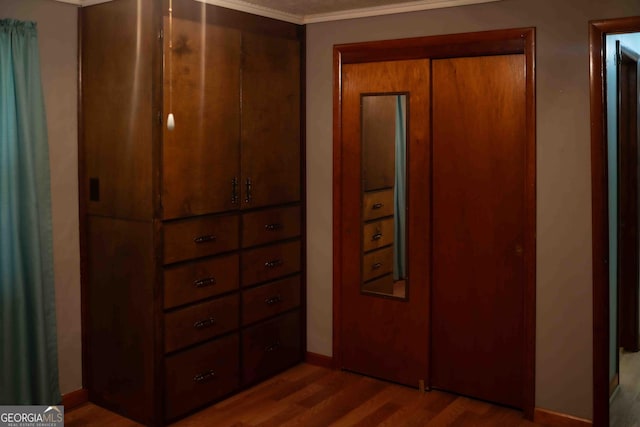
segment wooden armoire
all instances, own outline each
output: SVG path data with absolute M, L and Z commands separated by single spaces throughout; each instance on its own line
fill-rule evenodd
M 91 401 L 148 425 L 163 425 L 301 362 L 305 343 L 303 148 L 302 112 L 304 27 L 189 0 L 115 0 L 80 9 L 80 196 L 82 248 L 83 354 L 84 383 Z M 170 112 L 175 117 L 173 130 L 167 125 Z

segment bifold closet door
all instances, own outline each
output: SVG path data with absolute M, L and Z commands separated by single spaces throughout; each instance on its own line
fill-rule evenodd
M 433 132 L 432 187 L 432 270 L 431 386 L 519 408 L 523 407 L 524 321 L 524 281 L 525 189 L 526 103 L 524 55 L 492 56 L 432 60 L 432 128 Z

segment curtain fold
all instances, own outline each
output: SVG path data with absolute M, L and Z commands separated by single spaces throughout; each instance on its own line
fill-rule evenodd
M 0 404 L 57 404 L 62 400 L 59 392 L 53 263 L 49 160 L 46 121 L 40 74 L 37 28 L 36 23 L 5 19 L 0 21 Z
M 394 208 L 394 243 L 393 250 L 394 262 L 393 277 L 394 281 L 405 278 L 406 276 L 406 250 L 405 235 L 406 191 L 406 136 L 405 103 L 406 97 L 403 95 L 397 95 L 396 100 L 395 167 Z

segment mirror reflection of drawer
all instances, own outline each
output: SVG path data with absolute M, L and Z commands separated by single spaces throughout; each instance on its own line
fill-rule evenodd
M 271 316 L 275 315 L 293 308 L 299 306 L 300 302 L 300 275 L 281 280 L 265 285 L 252 288 L 243 292 L 242 303 L 242 324 L 246 325 Z
M 372 279 L 393 272 L 393 247 L 391 246 L 366 254 L 363 258 L 363 281 L 368 281 Z
M 242 247 L 244 248 L 266 243 L 287 239 L 299 236 L 301 228 L 300 206 L 292 206 L 294 207 L 277 208 L 242 214 Z
M 386 246 L 391 245 L 394 240 L 394 227 L 393 218 L 389 218 L 383 220 L 365 224 L 363 228 L 363 251 L 366 252 Z
M 195 343 L 206 340 L 237 328 L 238 322 L 239 296 L 237 294 L 202 303 L 165 314 L 165 352 L 171 352 Z
M 362 289 L 364 292 L 368 292 L 386 295 L 390 296 L 394 295 L 394 282 L 392 273 L 387 275 L 380 277 L 374 280 L 367 282 L 362 285 Z
M 200 260 L 165 268 L 163 273 L 164 277 L 164 309 L 170 308 L 196 301 L 234 290 L 239 287 L 239 257 L 236 253 L 232 255 Z
M 167 223 L 163 224 L 164 248 L 164 263 L 167 264 L 184 260 L 211 255 L 237 249 L 239 242 L 239 219 L 237 215 L 230 216 L 207 216 Z
M 274 279 L 300 271 L 301 257 L 301 249 L 299 241 L 277 244 L 244 251 L 241 256 L 242 285 L 247 286 Z
M 387 216 L 394 215 L 394 191 L 392 188 L 387 190 L 366 192 L 364 195 L 363 208 L 363 219 L 366 221 Z
M 239 338 L 237 334 L 225 337 L 165 358 L 165 419 L 171 420 L 207 403 L 211 402 L 236 390 L 239 386 Z

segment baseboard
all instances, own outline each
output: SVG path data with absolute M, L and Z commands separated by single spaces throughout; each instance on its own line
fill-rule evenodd
M 64 406 L 65 412 L 67 412 L 87 402 L 88 402 L 88 390 L 83 388 L 69 393 L 64 394 L 62 397 L 62 405 Z
M 593 426 L 592 421 L 544 409 L 538 408 L 534 408 L 534 422 L 541 425 L 559 427 L 582 427 Z
M 306 352 L 306 356 L 305 359 L 306 363 L 327 368 L 332 369 L 334 368 L 333 363 L 333 359 L 332 357 L 319 354 L 310 352 Z

